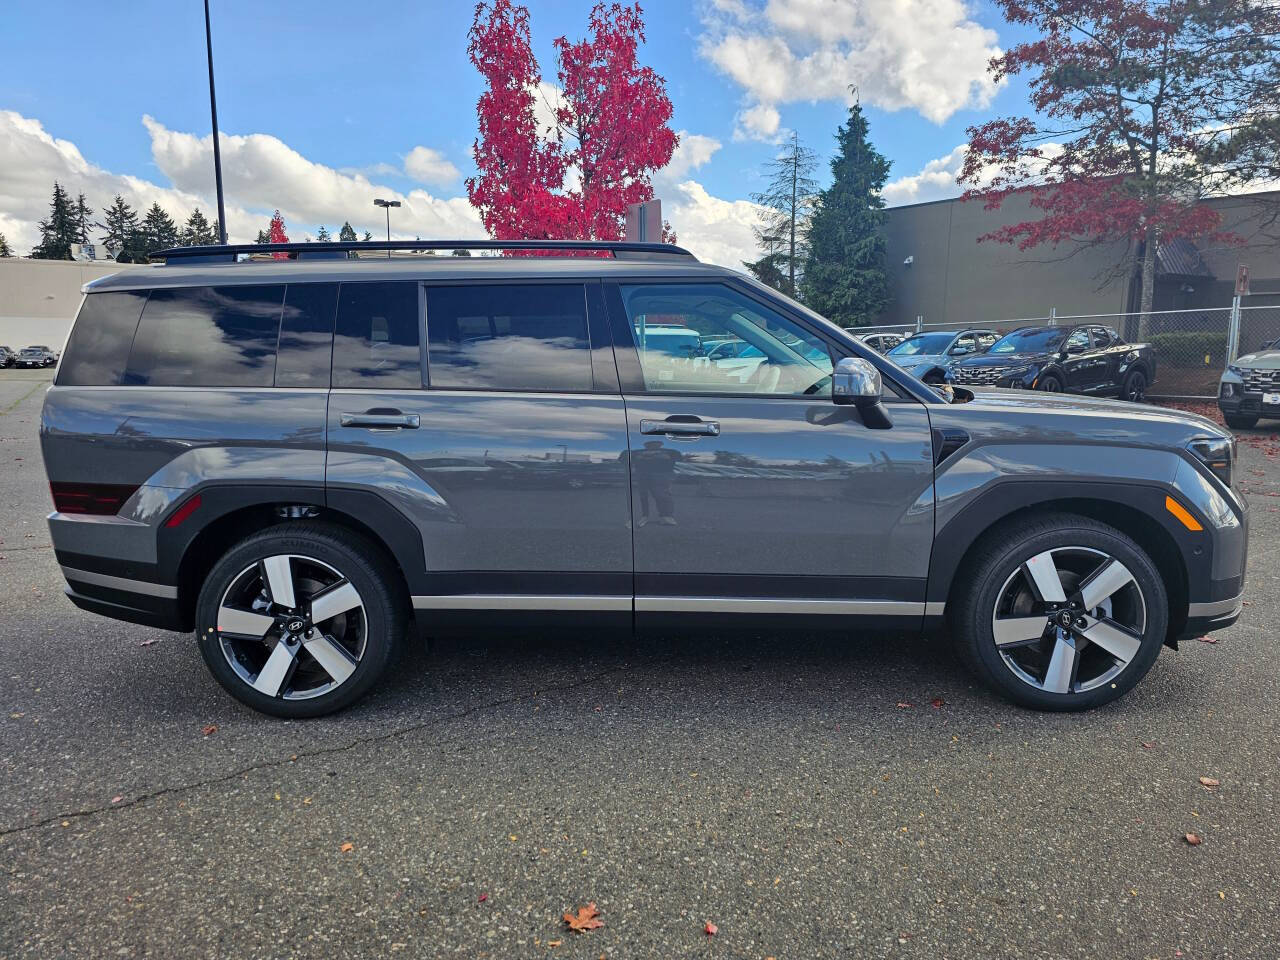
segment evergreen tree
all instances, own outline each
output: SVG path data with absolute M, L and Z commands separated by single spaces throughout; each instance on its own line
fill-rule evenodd
M 154 202 L 144 218 L 141 228 L 144 252 L 149 255 L 159 250 L 165 249 L 178 245 L 178 229 L 173 219 L 159 206 L 158 202 Z
M 374 240 L 371 232 L 366 230 L 362 240 L 366 242 Z
M 255 244 L 263 245 L 271 243 L 268 231 L 259 230 L 255 240 Z
M 4 235 L 0 232 L 0 258 L 5 258 L 10 257 L 13 255 L 11 250 Z
M 754 262 L 743 261 L 743 266 L 759 281 L 778 290 L 784 290 L 788 284 L 789 278 L 785 269 L 786 261 L 776 253 L 771 252 Z
M 805 241 L 807 222 L 811 213 L 816 186 L 812 174 L 817 161 L 815 152 L 799 144 L 797 135 L 793 133 L 791 140 L 779 155 L 767 165 L 768 185 L 765 191 L 752 195 L 753 201 L 764 208 L 760 227 L 754 228 L 757 241 L 769 251 L 768 259 L 775 259 L 778 270 L 785 275 L 777 288 L 791 296 L 797 296 L 798 278 L 806 259 Z
M 837 133 L 838 152 L 831 164 L 833 183 L 819 194 L 809 225 L 808 246 L 802 288 L 806 305 L 845 327 L 869 325 L 884 311 L 889 299 L 889 287 L 885 269 L 885 204 L 881 193 L 891 165 L 869 142 L 868 123 L 856 101 Z
M 112 205 L 103 209 L 104 220 L 100 223 L 93 223 L 93 227 L 103 232 L 103 240 L 109 249 L 116 250 L 116 259 L 121 262 L 133 262 L 138 257 L 142 256 L 143 243 L 139 227 L 137 214 L 118 194 L 114 199 Z
M 465 248 L 455 248 L 451 255 L 455 257 L 465 257 L 469 258 L 473 255 L 470 250 Z
M 320 225 L 317 232 L 316 237 L 317 242 L 327 242 L 332 239 L 327 229 L 324 225 Z
M 338 239 L 343 242 L 353 242 L 357 240 L 357 235 L 348 220 L 346 221 L 340 230 Z
M 76 205 L 76 214 L 77 242 L 84 244 L 90 242 L 91 213 L 85 196 L 82 192 L 78 197 Z
M 179 236 L 178 244 L 182 246 L 191 246 L 208 245 L 217 243 L 217 234 L 197 206 L 193 211 L 186 222 Z
M 76 218 L 76 207 L 59 183 L 55 180 L 49 218 L 38 223 L 42 239 L 32 253 L 32 259 L 71 259 L 71 244 L 79 242 L 78 238 L 79 234 Z

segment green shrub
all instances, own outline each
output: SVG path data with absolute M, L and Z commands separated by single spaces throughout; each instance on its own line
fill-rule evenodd
M 1176 366 L 1220 366 L 1225 363 L 1227 340 L 1226 332 L 1175 331 L 1150 335 L 1149 342 L 1156 348 L 1158 362 Z

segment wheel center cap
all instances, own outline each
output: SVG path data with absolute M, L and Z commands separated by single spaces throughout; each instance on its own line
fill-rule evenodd
M 286 625 L 286 629 L 291 633 L 296 634 L 302 632 L 305 626 L 304 620 L 299 619 L 292 619 Z
M 1060 626 L 1067 628 L 1071 627 L 1073 623 L 1073 616 L 1070 610 L 1064 610 L 1057 615 L 1057 619 Z

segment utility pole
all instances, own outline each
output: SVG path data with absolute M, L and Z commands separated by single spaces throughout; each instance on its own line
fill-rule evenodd
M 204 0 L 205 23 L 212 129 L 219 232 L 219 242 L 223 245 L 227 245 L 227 231 L 220 154 L 219 134 L 216 104 L 209 4 L 209 0 Z

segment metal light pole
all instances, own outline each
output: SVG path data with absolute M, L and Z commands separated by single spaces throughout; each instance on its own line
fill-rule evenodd
M 204 6 L 208 68 L 215 175 L 218 215 L 219 243 L 227 245 L 227 232 L 220 155 L 220 150 L 216 103 L 209 5 L 208 0 L 204 0 Z
M 387 242 L 391 240 L 389 224 L 389 210 L 393 207 L 397 208 L 401 206 L 401 202 L 397 200 L 390 201 L 378 198 L 373 201 L 375 206 L 384 208 L 386 215 Z M 387 252 L 388 259 L 392 255 L 389 249 Z

